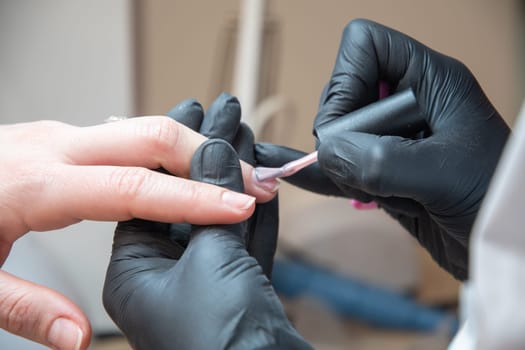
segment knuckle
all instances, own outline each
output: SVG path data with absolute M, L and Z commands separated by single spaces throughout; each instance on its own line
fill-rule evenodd
M 11 126 L 11 132 L 6 136 L 12 136 L 16 138 L 18 142 L 22 141 L 27 144 L 39 145 L 48 144 L 51 140 L 54 142 L 63 138 L 66 133 L 70 132 L 73 126 L 62 122 L 50 120 L 42 120 L 23 124 L 15 124 Z M 54 135 L 51 139 L 50 135 Z
M 202 183 L 199 184 L 195 182 L 187 181 L 183 181 L 180 185 L 178 193 L 184 198 L 186 203 L 188 203 L 187 209 L 189 209 L 192 205 L 194 209 L 202 209 L 208 201 L 213 199 L 212 198 L 216 195 L 212 188 Z M 189 216 L 196 212 L 195 210 L 187 210 L 184 215 L 184 220 L 189 221 Z
M 0 323 L 2 327 L 16 334 L 20 334 L 25 328 L 30 328 L 34 322 L 30 321 L 38 317 L 38 315 L 35 316 L 32 310 L 33 309 L 31 299 L 27 293 L 20 293 L 14 289 L 11 293 L 5 296 L 0 304 L 0 309 L 2 310 Z
M 199 187 L 195 183 L 188 181 L 183 181 L 179 186 L 179 193 L 190 203 L 197 203 L 199 202 L 195 202 L 199 199 L 201 193 L 200 192 Z
M 143 193 L 145 185 L 151 176 L 151 172 L 144 168 L 116 168 L 111 174 L 109 180 L 109 186 L 116 192 L 118 197 L 127 200 L 133 200 Z
M 139 132 L 145 136 L 149 144 L 158 152 L 164 152 L 173 149 L 178 144 L 180 133 L 180 124 L 167 117 L 159 117 L 155 118 L 152 118 L 145 123 L 141 125 Z
M 49 120 L 43 120 L 35 123 L 33 130 L 29 131 L 34 143 L 45 143 L 61 141 L 67 140 L 69 135 L 76 129 L 76 127 L 59 121 Z M 51 134 L 54 137 L 50 137 Z

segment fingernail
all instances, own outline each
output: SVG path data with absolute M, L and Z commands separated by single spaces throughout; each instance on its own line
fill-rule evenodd
M 83 333 L 81 329 L 75 323 L 70 320 L 63 318 L 59 318 L 54 321 L 50 329 L 48 336 L 48 340 L 55 349 L 62 350 L 79 350 L 82 342 Z
M 256 168 L 252 168 L 251 173 L 251 178 L 253 183 L 258 187 L 263 190 L 268 192 L 275 193 L 279 189 L 280 183 L 278 179 L 276 178 L 271 178 L 264 180 L 259 180 L 257 175 Z
M 249 208 L 253 205 L 255 201 L 254 197 L 239 193 L 231 192 L 232 191 L 223 192 L 222 197 L 223 202 L 229 206 L 243 210 L 245 210 Z
M 280 186 L 280 182 L 278 180 L 274 179 L 270 179 L 268 180 L 260 181 L 256 181 L 257 186 L 263 189 L 272 193 L 276 193 Z

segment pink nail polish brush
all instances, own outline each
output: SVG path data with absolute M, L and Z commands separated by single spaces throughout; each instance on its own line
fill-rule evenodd
M 307 166 L 317 162 L 317 156 L 318 152 L 316 151 L 311 153 L 296 160 L 287 163 L 282 166 L 277 168 L 273 167 L 256 167 L 254 171 L 254 175 L 257 181 L 260 182 L 271 179 L 280 178 L 290 176 L 294 174 Z

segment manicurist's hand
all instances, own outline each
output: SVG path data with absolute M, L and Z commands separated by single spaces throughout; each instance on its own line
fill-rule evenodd
M 378 99 L 380 81 L 384 81 L 391 87 L 391 93 L 412 88 L 429 129 L 410 138 L 348 131 L 337 131 L 319 138 L 319 164 L 312 166 L 289 178 L 290 182 L 315 192 L 355 198 L 364 201 L 374 200 L 414 235 L 439 264 L 459 279 L 467 279 L 469 241 L 471 229 L 510 131 L 504 121 L 489 100 L 468 68 L 457 60 L 434 51 L 404 34 L 371 21 L 356 20 L 349 23 L 344 31 L 334 70 L 321 98 L 321 104 L 314 122 L 314 129 Z M 257 145 L 257 160 L 265 166 L 278 166 L 305 153 L 269 144 Z
M 241 122 L 241 107 L 237 98 L 226 93 L 222 93 L 218 96 L 205 113 L 203 108 L 198 101 L 191 99 L 183 101 L 173 108 L 168 114 L 171 118 L 210 139 L 221 139 L 232 145 L 237 153 L 240 160 L 244 185 L 249 184 L 244 173 L 251 174 L 243 169 L 247 166 L 251 167 L 256 166 L 253 132 L 247 125 Z M 266 275 L 270 277 L 277 242 L 278 208 L 278 199 L 276 195 L 279 184 L 277 180 L 255 183 L 259 186 L 264 186 L 263 189 L 274 196 L 272 200 L 262 203 L 257 203 L 255 211 L 247 222 L 248 227 L 246 238 L 246 244 L 249 251 L 258 261 Z M 273 228 L 262 229 L 268 225 Z M 254 235 L 255 230 L 260 233 Z
M 119 223 L 115 232 L 113 251 L 104 286 L 104 304 L 109 314 L 124 333 L 134 349 L 311 349 L 290 324 L 268 278 L 276 242 L 278 225 L 277 204 L 275 200 L 256 208 L 256 217 L 242 223 L 228 225 L 192 226 L 185 224 L 169 224 L 140 220 L 133 220 Z M 212 138 L 199 147 L 192 161 L 191 178 L 196 180 L 223 186 L 242 193 L 243 189 L 239 160 L 235 151 L 224 139 Z
M 192 226 L 185 224 L 165 224 L 141 220 L 135 220 L 119 223 L 115 232 L 113 251 L 104 286 L 104 306 L 135 349 L 269 349 L 311 349 L 289 323 L 278 298 L 269 282 L 277 240 L 278 224 L 278 203 L 276 197 L 267 203 L 257 204 L 255 212 L 250 219 L 242 223 L 230 225 Z M 240 122 L 240 107 L 237 98 L 223 93 L 214 102 L 205 114 L 201 105 L 196 100 L 186 100 L 170 111 L 169 116 L 210 138 L 194 155 L 191 167 L 191 178 L 242 192 L 243 184 L 239 157 L 254 165 L 253 135 L 250 129 Z

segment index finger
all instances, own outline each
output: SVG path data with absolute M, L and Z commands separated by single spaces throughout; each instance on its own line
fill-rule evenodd
M 228 190 L 221 187 L 168 175 L 139 167 L 87 166 L 62 165 L 54 167 L 48 176 L 53 179 L 45 187 L 41 196 L 32 201 L 32 212 L 25 222 L 31 230 L 42 231 L 68 226 L 81 220 L 112 221 L 121 221 L 137 218 L 167 223 L 178 222 L 186 222 L 194 224 L 227 224 L 239 222 L 250 216 L 255 207 L 254 198 L 247 195 Z

